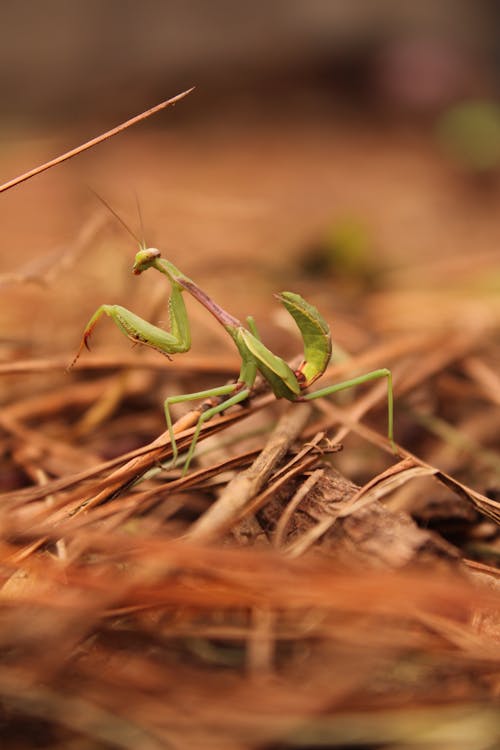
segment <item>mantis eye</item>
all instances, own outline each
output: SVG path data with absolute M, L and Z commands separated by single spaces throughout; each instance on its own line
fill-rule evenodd
M 138 275 L 149 268 L 157 258 L 159 258 L 161 254 L 159 250 L 155 248 L 146 248 L 141 250 L 137 253 L 135 257 L 135 261 L 133 267 L 133 274 Z

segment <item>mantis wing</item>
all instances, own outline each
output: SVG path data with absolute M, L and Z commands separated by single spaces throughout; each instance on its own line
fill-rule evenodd
M 304 349 L 304 360 L 299 369 L 305 380 L 301 385 L 303 389 L 308 387 L 323 374 L 330 361 L 332 349 L 330 329 L 318 310 L 299 295 L 291 292 L 284 292 L 275 295 L 282 303 L 295 320 L 303 339 Z

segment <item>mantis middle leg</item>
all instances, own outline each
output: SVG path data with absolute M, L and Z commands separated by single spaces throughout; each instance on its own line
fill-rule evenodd
M 172 446 L 172 454 L 173 463 L 175 466 L 178 456 L 178 450 L 173 428 L 173 424 L 170 409 L 171 405 L 188 401 L 214 397 L 229 396 L 220 403 L 202 412 L 198 420 L 183 468 L 182 475 L 187 472 L 194 453 L 203 423 L 207 422 L 230 407 L 244 401 L 250 395 L 250 388 L 246 387 L 244 383 L 238 382 L 214 388 L 189 394 L 168 397 L 164 403 L 165 415 Z

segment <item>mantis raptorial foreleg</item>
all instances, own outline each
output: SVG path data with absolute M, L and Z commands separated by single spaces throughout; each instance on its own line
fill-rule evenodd
M 114 305 L 102 305 L 92 317 L 85 330 L 76 360 L 101 315 L 109 315 L 123 332 L 134 341 L 150 346 L 167 355 L 188 351 L 191 344 L 189 323 L 182 293 L 187 291 L 215 317 L 235 343 L 242 361 L 239 377 L 234 383 L 198 392 L 168 397 L 164 403 L 165 416 L 171 440 L 174 464 L 178 455 L 170 409 L 176 403 L 208 398 L 221 399 L 220 403 L 206 409 L 200 414 L 187 455 L 183 471 L 188 470 L 203 424 L 232 406 L 243 402 L 250 394 L 258 371 L 263 376 L 277 398 L 285 398 L 290 401 L 311 401 L 376 379 L 387 378 L 388 436 L 394 450 L 393 431 L 393 393 L 391 372 L 385 367 L 310 393 L 308 389 L 325 371 L 331 357 L 331 339 L 329 327 L 317 310 L 299 295 L 291 292 L 283 292 L 277 296 L 294 319 L 302 336 L 304 348 L 304 359 L 297 369 L 292 370 L 287 362 L 270 351 L 262 342 L 252 317 L 247 318 L 247 327 L 214 302 L 206 293 L 172 264 L 161 257 L 157 249 L 142 248 L 136 255 L 133 271 L 136 275 L 152 267 L 167 277 L 172 287 L 169 305 L 170 332 L 165 331 L 145 321 L 125 308 Z
M 166 331 L 146 321 L 126 308 L 119 305 L 102 304 L 92 316 L 84 331 L 80 345 L 70 368 L 76 363 L 84 347 L 90 348 L 88 342 L 97 323 L 103 314 L 111 318 L 122 332 L 135 343 L 140 343 L 151 347 L 167 356 L 188 351 L 191 347 L 191 338 L 189 320 L 182 295 L 184 289 L 174 281 L 171 285 L 171 293 L 168 307 L 170 331 Z

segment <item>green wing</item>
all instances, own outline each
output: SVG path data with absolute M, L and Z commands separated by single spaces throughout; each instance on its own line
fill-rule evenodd
M 325 320 L 314 306 L 307 302 L 298 294 L 290 292 L 283 292 L 276 295 L 294 319 L 302 335 L 304 348 L 304 361 L 300 368 L 305 378 L 305 383 L 303 387 L 307 387 L 323 374 L 330 361 L 332 348 L 330 330 Z

